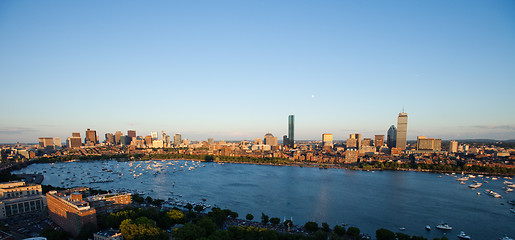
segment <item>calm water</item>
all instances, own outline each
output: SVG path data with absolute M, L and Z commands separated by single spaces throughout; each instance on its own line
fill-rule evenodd
M 232 164 L 203 163 L 178 160 L 175 161 L 153 161 L 137 162 L 99 161 L 47 164 L 35 164 L 14 173 L 42 173 L 46 176 L 43 184 L 66 187 L 85 185 L 105 189 L 129 189 L 142 191 L 154 198 L 167 199 L 181 194 L 184 200 L 199 202 L 206 197 L 207 203 L 238 212 L 241 218 L 251 212 L 258 221 L 262 212 L 272 217 L 291 219 L 297 224 L 303 224 L 307 221 L 326 222 L 332 226 L 343 223 L 360 228 L 364 232 L 374 236 L 376 229 L 383 227 L 397 232 L 401 226 L 406 228 L 405 234 L 421 235 L 429 239 L 443 236 L 444 232 L 434 228 L 438 223 L 447 222 L 454 229 L 445 233 L 450 239 L 457 239 L 456 235 L 462 230 L 475 239 L 498 239 L 506 234 L 515 238 L 515 215 L 508 210 L 512 207 L 506 201 L 515 199 L 515 193 L 504 193 L 504 179 L 478 178 L 468 180 L 466 185 L 460 185 L 455 176 L 429 173 L 382 171 L 370 172 L 329 169 Z M 490 182 L 475 190 L 468 188 L 473 180 Z M 503 198 L 494 198 L 486 194 L 484 189 L 489 189 L 501 194 Z M 89 181 L 107 180 L 115 181 L 102 183 L 89 183 Z M 424 228 L 428 223 L 433 229 L 427 232 Z

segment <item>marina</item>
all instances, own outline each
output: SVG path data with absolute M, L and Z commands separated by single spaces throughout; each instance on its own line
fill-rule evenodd
M 495 177 L 469 177 L 465 186 L 455 179 L 463 177 L 459 174 L 444 174 L 392 171 L 377 171 L 373 172 L 336 169 L 327 169 L 236 164 L 179 160 L 123 161 L 79 161 L 49 164 L 34 164 L 12 173 L 41 174 L 45 177 L 42 184 L 64 187 L 87 186 L 98 189 L 126 192 L 165 200 L 165 207 L 178 207 L 183 208 L 189 204 L 193 206 L 200 205 L 205 209 L 216 206 L 230 209 L 239 213 L 241 217 L 248 213 L 258 216 L 262 213 L 275 217 L 290 219 L 296 224 L 303 224 L 308 221 L 326 222 L 333 226 L 337 224 L 348 226 L 358 226 L 364 233 L 371 234 L 381 227 L 393 230 L 403 229 L 406 234 L 423 236 L 429 239 L 446 235 L 456 237 L 462 230 L 473 239 L 498 239 L 504 235 L 515 236 L 515 215 L 510 204 L 515 197 L 514 192 L 505 192 L 510 179 Z M 436 226 L 444 221 L 453 229 L 441 230 Z M 482 191 L 468 186 L 480 183 Z M 500 197 L 493 196 L 491 192 L 498 193 Z M 478 224 L 485 227 L 479 228 L 472 227 Z

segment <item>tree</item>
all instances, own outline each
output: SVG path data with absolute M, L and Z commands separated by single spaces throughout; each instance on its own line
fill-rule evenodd
M 376 236 L 377 240 L 395 240 L 395 233 L 389 230 L 383 228 L 379 228 L 381 229 L 376 230 Z
M 339 225 L 335 225 L 334 230 L 334 231 L 338 236 L 342 236 L 345 235 L 346 232 L 345 227 Z
M 55 230 L 52 228 L 46 228 L 42 231 L 41 235 L 49 240 L 55 240 L 68 239 L 70 238 L 70 234 L 64 231 L 59 231 Z
M 269 216 L 268 216 L 263 213 L 262 212 L 261 221 L 262 223 L 266 225 L 267 223 L 268 225 L 269 220 Z
M 193 208 L 192 204 L 188 203 L 187 203 L 185 207 L 186 208 L 187 208 L 190 212 Z
M 315 239 L 320 240 L 327 240 L 328 236 L 328 233 L 325 231 L 321 229 L 315 232 Z
M 203 217 L 195 224 L 197 225 L 202 228 L 203 228 L 206 233 L 207 236 L 211 235 L 216 230 L 217 226 L 216 224 L 211 218 L 207 217 Z
M 360 233 L 360 229 L 356 227 L 349 227 L 347 230 L 347 234 L 352 237 L 356 238 L 358 237 Z
M 231 211 L 229 214 L 230 217 L 234 219 L 235 219 L 240 215 L 236 212 Z
M 128 219 L 124 220 L 120 225 L 120 229 L 124 239 L 129 240 L 133 240 L 152 239 L 161 240 L 168 239 L 168 235 L 162 230 L 156 227 L 154 221 L 145 217 L 141 217 L 134 220 Z
M 276 225 L 280 223 L 280 219 L 276 217 L 272 218 L 269 219 L 271 220 L 269 220 L 271 224 Z
M 172 210 L 166 213 L 167 217 L 170 219 L 172 224 L 184 223 L 185 219 L 185 215 L 181 211 L 174 209 L 172 209 Z
M 255 217 L 251 214 L 249 212 L 246 216 L 246 218 L 248 221 L 252 221 L 254 218 Z
M 285 220 L 283 224 L 286 226 L 293 226 L 293 224 L 292 220 Z
M 399 240 L 410 240 L 410 236 L 406 234 L 398 232 L 396 234 L 396 238 Z
M 326 232 L 330 232 L 331 230 L 328 223 L 327 222 L 323 222 L 322 225 L 322 230 Z
M 200 212 L 204 210 L 204 207 L 200 205 L 196 205 L 193 209 L 198 212 L 200 213 Z
M 208 162 L 212 162 L 214 160 L 214 156 L 212 155 L 206 155 L 204 158 L 205 161 Z
M 309 232 L 314 232 L 318 230 L 319 228 L 318 229 L 318 224 L 316 222 L 310 221 L 311 222 L 307 222 L 304 226 L 305 229 Z
M 205 230 L 203 228 L 192 223 L 186 223 L 184 226 L 176 230 L 177 231 L 173 234 L 176 235 L 179 239 L 186 240 L 194 240 L 199 239 L 206 236 Z
M 151 204 L 153 201 L 152 197 L 148 196 L 145 198 L 145 199 L 148 204 Z

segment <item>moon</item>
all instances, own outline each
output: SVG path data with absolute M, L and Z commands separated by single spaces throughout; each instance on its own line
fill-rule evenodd
M 313 94 L 310 96 L 313 98 L 315 98 L 315 95 Z

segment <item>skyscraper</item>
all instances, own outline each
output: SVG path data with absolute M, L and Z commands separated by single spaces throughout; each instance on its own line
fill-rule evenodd
M 292 148 L 294 147 L 294 115 L 289 115 L 288 120 L 288 139 L 289 147 Z
M 390 125 L 392 126 L 388 129 L 387 136 L 387 146 L 390 148 L 395 147 L 396 145 L 397 130 L 395 126 L 394 125 Z
M 123 135 L 121 131 L 116 131 L 114 137 L 115 143 L 116 145 L 120 145 L 121 143 L 121 141 L 120 140 L 122 135 Z
M 269 133 L 265 134 L 264 139 L 264 143 L 265 145 L 276 146 L 278 145 L 278 141 L 276 136 L 275 138 L 273 135 L 274 134 Z
M 96 133 L 96 130 L 93 130 L 87 129 L 86 134 L 85 143 L 98 144 L 98 137 Z
M 323 135 L 322 133 L 322 140 L 323 146 L 328 146 L 333 147 L 333 134 L 328 133 L 324 133 Z
M 181 138 L 182 138 L 181 134 L 175 134 L 174 137 L 174 144 L 175 146 L 179 146 L 180 145 L 182 140 Z
M 375 135 L 374 142 L 374 146 L 377 148 L 381 147 L 382 145 L 383 147 L 384 141 L 384 135 Z
M 128 132 L 127 136 L 130 138 L 137 137 L 136 135 L 136 131 L 134 130 L 128 130 Z
M 458 142 L 453 140 L 451 140 L 449 145 L 449 149 L 448 152 L 451 153 L 456 153 L 458 150 Z
M 407 126 L 408 118 L 407 113 L 401 112 L 403 113 L 399 113 L 397 127 L 396 147 L 401 149 L 404 150 L 406 149 L 407 137 Z

